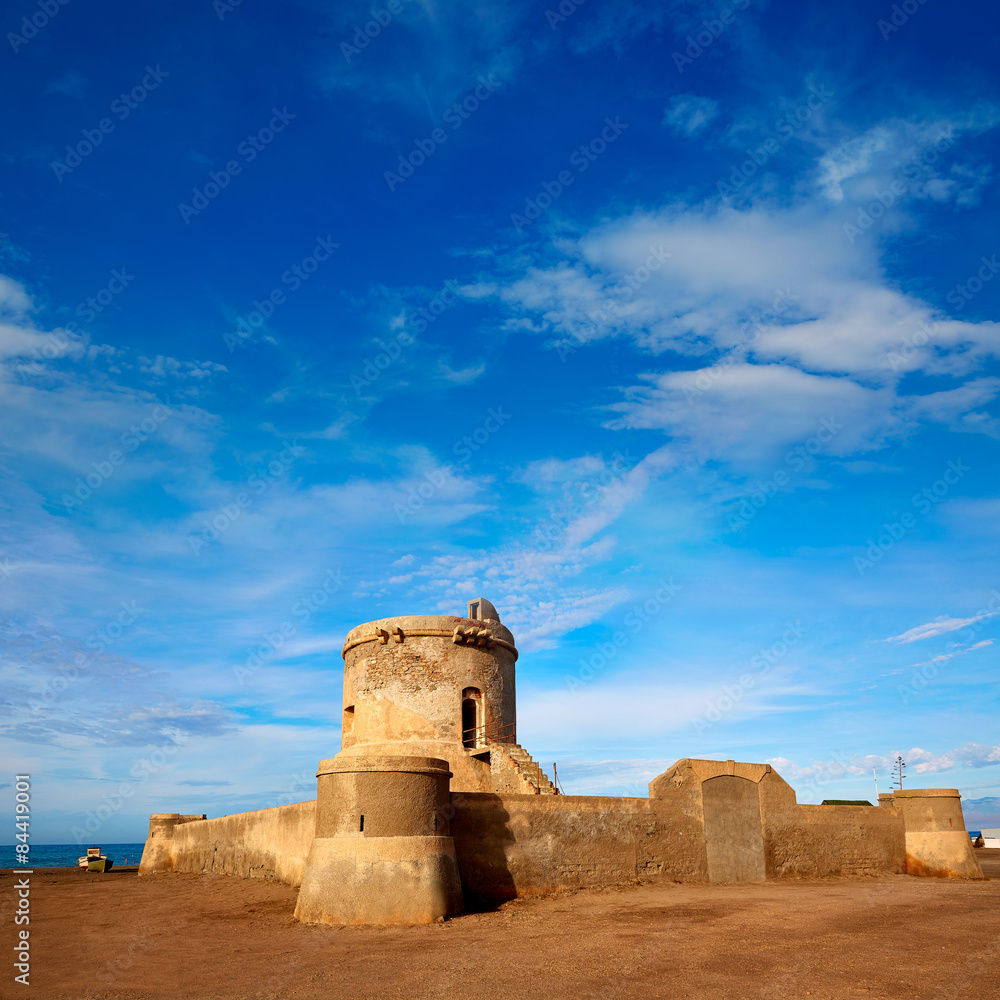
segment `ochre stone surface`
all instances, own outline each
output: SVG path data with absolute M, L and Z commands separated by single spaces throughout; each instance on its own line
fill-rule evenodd
M 168 840 L 162 837 L 147 840 L 139 870 L 139 875 L 168 870 L 194 872 L 209 872 L 246 877 L 274 878 L 291 885 L 300 885 L 307 851 L 315 833 L 316 802 L 310 801 L 211 819 L 199 817 L 172 826 L 172 837 Z M 169 864 L 163 863 L 164 856 L 169 856 Z

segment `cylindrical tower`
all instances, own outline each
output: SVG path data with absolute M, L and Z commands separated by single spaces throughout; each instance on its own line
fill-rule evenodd
M 970 838 L 966 831 L 959 789 L 939 788 L 896 790 L 889 795 L 879 794 L 880 805 L 893 805 L 901 811 L 904 823 L 906 851 L 906 869 L 909 874 L 942 877 L 965 878 L 984 878 L 973 851 Z
M 491 603 L 481 598 L 470 602 L 468 617 L 408 616 L 382 619 L 356 627 L 348 634 L 343 649 L 345 664 L 342 751 L 319 765 L 316 831 L 306 863 L 295 914 L 298 920 L 341 924 L 362 923 L 393 924 L 422 923 L 462 911 L 462 890 L 450 824 L 453 808 L 449 792 L 492 792 L 490 741 L 515 742 L 514 642 Z
M 512 634 L 503 626 L 493 605 L 482 598 L 469 602 L 469 616 L 403 616 L 382 619 L 357 626 L 348 633 L 342 652 L 345 659 L 342 756 L 410 754 L 447 760 L 453 774 L 453 791 L 491 791 L 487 741 L 516 742 L 515 664 L 517 653 Z
M 454 843 L 450 831 L 451 810 L 448 767 L 444 760 L 415 756 L 340 756 L 321 762 L 318 774 L 317 827 L 309 852 L 294 916 L 301 921 L 341 924 L 422 924 L 462 911 L 463 899 Z

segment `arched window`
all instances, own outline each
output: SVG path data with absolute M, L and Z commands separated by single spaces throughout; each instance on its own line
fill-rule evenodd
M 342 734 L 345 736 L 351 734 L 353 729 L 355 712 L 354 706 L 349 706 L 344 708 L 343 712 L 342 729 Z
M 482 701 L 481 690 L 474 688 L 465 688 L 462 694 L 462 738 L 464 747 L 468 749 L 474 749 L 484 743 L 484 737 L 482 717 Z

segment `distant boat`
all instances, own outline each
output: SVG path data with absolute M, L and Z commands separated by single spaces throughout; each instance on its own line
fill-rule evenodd
M 88 848 L 86 856 L 78 858 L 78 865 L 81 870 L 92 872 L 105 872 L 110 871 L 113 865 L 113 861 L 106 856 L 101 854 L 101 849 L 97 847 Z

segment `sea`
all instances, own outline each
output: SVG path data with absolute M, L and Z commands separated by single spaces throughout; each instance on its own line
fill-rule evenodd
M 140 843 L 111 844 L 107 843 L 86 844 L 49 845 L 30 844 L 29 865 L 21 864 L 14 846 L 0 845 L 0 868 L 9 868 L 20 869 L 27 868 L 76 867 L 79 859 L 90 846 L 100 846 L 102 851 L 116 866 L 139 863 L 144 845 Z

